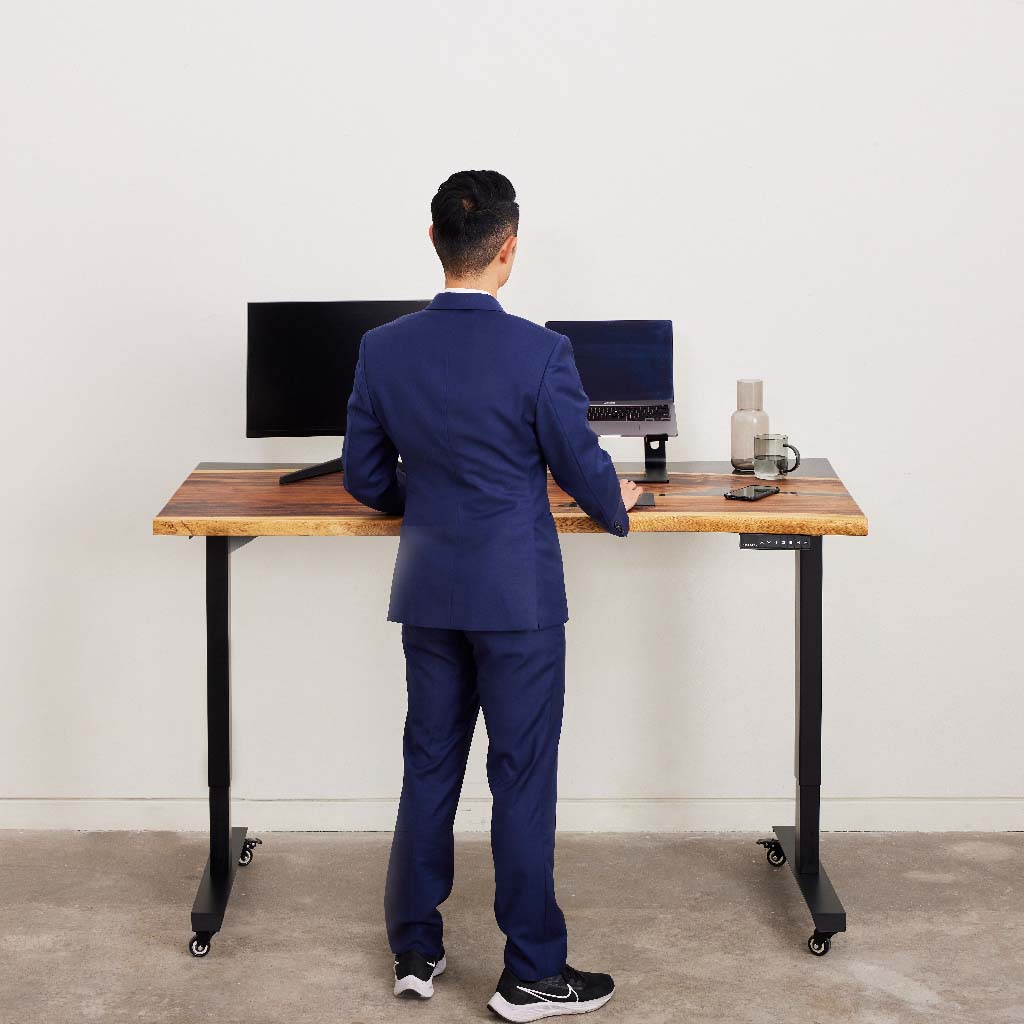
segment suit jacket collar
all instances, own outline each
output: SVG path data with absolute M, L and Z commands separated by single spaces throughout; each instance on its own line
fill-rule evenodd
M 427 308 L 431 310 L 451 310 L 458 309 L 467 310 L 503 311 L 502 307 L 496 298 L 488 294 L 474 293 L 442 292 L 437 294 Z

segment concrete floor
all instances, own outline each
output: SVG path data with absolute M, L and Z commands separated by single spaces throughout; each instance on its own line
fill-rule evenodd
M 578 967 L 613 972 L 619 988 L 612 1002 L 589 1021 L 640 1023 L 802 1022 L 1022 1024 L 1024 1018 L 1024 833 L 990 835 L 830 834 L 823 840 L 824 860 L 850 915 L 850 929 L 822 960 L 810 956 L 804 944 L 812 929 L 788 868 L 771 869 L 750 835 L 561 835 L 558 840 L 557 889 L 569 926 L 570 962 Z M 459 837 L 455 892 L 445 908 L 449 968 L 429 1003 L 398 1001 L 391 994 L 391 964 L 381 922 L 382 890 L 390 835 L 267 833 L 252 866 L 239 872 L 225 925 L 206 960 L 187 955 L 188 915 L 204 853 L 204 838 L 197 834 L 0 832 L 0 1022 L 22 1024 L 94 1021 L 195 1022 L 431 1022 L 494 1021 L 485 1007 L 501 968 L 502 940 L 492 919 L 492 872 L 486 835 Z

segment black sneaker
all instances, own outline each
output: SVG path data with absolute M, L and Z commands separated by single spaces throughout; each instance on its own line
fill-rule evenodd
M 396 996 L 414 996 L 426 999 L 433 995 L 433 978 L 443 973 L 446 968 L 446 958 L 443 952 L 438 959 L 432 960 L 425 957 L 416 951 L 409 951 L 395 956 L 394 963 L 395 979 L 394 992 Z
M 490 1009 L 506 1020 L 514 1022 L 528 1022 L 552 1016 L 584 1013 L 601 1008 L 614 994 L 614 982 L 608 974 L 580 972 L 566 964 L 561 974 L 532 982 L 520 981 L 506 967 L 499 980 L 497 990 L 488 1003 Z

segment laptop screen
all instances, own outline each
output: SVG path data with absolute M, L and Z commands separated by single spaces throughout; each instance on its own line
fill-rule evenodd
M 672 320 L 620 320 L 616 321 L 548 321 L 545 326 L 569 338 L 585 392 L 592 403 L 642 401 L 673 401 L 673 343 Z

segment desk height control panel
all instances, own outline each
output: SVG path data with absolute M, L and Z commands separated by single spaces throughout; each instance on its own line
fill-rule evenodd
M 811 536 L 802 535 L 776 534 L 740 533 L 740 547 L 744 549 L 767 550 L 808 550 L 810 546 Z

